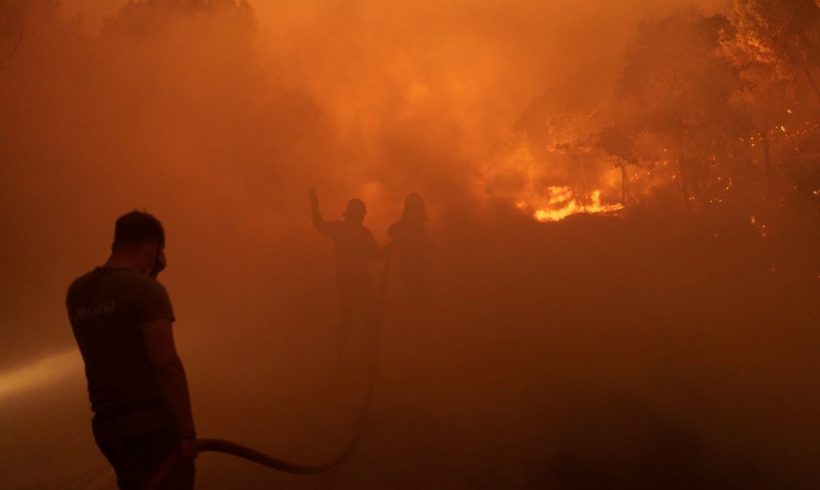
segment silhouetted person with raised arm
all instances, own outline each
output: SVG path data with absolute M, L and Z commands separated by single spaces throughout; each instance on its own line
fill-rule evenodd
M 428 274 L 430 265 L 428 236 L 426 223 L 428 219 L 424 200 L 417 193 L 411 193 L 404 199 L 404 207 L 401 219 L 389 227 L 388 233 L 398 251 L 400 273 L 405 291 L 411 308 L 420 313 L 427 307 L 428 293 Z
M 309 193 L 313 223 L 317 230 L 331 239 L 334 245 L 336 264 L 336 279 L 340 302 L 340 326 L 344 333 L 352 322 L 354 311 L 357 307 L 366 326 L 370 328 L 376 325 L 378 308 L 376 296 L 368 268 L 368 262 L 374 261 L 380 258 L 382 254 L 371 232 L 362 224 L 366 213 L 365 203 L 357 198 L 350 199 L 343 214 L 344 220 L 324 221 L 320 211 L 316 189 L 311 189 Z
M 164 251 L 164 231 L 160 222 L 150 214 L 134 211 L 120 217 L 116 223 L 111 255 L 105 264 L 76 279 L 68 289 L 66 304 L 72 329 L 84 361 L 89 396 L 93 413 L 92 426 L 95 441 L 115 470 L 119 489 L 142 489 L 165 459 L 175 452 L 181 456 L 162 489 L 192 489 L 194 485 L 194 459 L 196 455 L 196 438 L 185 371 L 175 348 L 172 325 L 175 318 L 168 294 L 156 277 L 166 266 Z

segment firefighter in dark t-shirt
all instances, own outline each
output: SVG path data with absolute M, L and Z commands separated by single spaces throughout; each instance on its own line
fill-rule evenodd
M 84 361 L 90 401 L 93 413 L 92 426 L 95 441 L 116 472 L 118 486 L 122 489 L 142 489 L 164 461 L 176 451 L 180 457 L 161 488 L 190 490 L 194 484 L 194 459 L 196 455 L 196 439 L 185 372 L 175 348 L 172 329 L 174 315 L 168 294 L 156 277 L 165 266 L 163 227 L 157 219 L 146 213 L 134 211 L 117 219 L 111 256 L 105 264 L 78 278 L 69 287 L 66 303 L 73 332 Z

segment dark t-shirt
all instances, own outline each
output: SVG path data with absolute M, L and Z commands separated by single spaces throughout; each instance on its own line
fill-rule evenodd
M 325 222 L 318 230 L 332 239 L 334 245 L 336 260 L 337 283 L 341 289 L 352 289 L 356 291 L 365 291 L 369 290 L 371 283 L 367 262 L 377 259 L 379 254 L 378 247 L 372 234 L 366 227 L 359 225 L 354 225 L 340 221 Z
M 173 310 L 166 289 L 155 279 L 124 268 L 99 267 L 76 279 L 68 289 L 66 304 L 73 332 L 84 361 L 89 395 L 96 422 L 119 421 L 119 425 L 138 431 L 149 430 L 168 422 L 168 412 L 148 358 L 142 331 L 142 324 L 159 319 L 174 320 Z

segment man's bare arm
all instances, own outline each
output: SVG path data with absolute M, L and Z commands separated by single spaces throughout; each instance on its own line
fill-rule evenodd
M 309 191 L 309 196 L 311 204 L 311 214 L 313 223 L 316 229 L 322 233 L 326 233 L 326 223 L 323 219 L 320 212 L 317 193 L 315 189 L 312 187 Z
M 170 410 L 174 421 L 183 439 L 195 439 L 195 433 L 187 381 L 184 368 L 175 348 L 171 321 L 166 319 L 159 319 L 142 324 L 142 330 L 148 356 L 160 389 Z

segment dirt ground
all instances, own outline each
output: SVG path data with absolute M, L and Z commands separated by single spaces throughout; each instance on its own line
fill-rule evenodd
M 625 219 L 581 216 L 546 226 L 513 216 L 438 230 L 435 240 L 431 306 L 426 314 L 408 311 L 396 273 L 388 283 L 375 392 L 360 442 L 348 460 L 326 474 L 310 477 L 283 475 L 223 455 L 203 454 L 198 461 L 198 488 L 374 488 L 726 489 L 817 488 L 820 478 L 815 462 L 820 436 L 817 390 L 820 289 L 816 234 L 804 233 L 801 239 L 762 239 L 749 227 L 716 235 L 707 223 L 667 221 L 634 213 Z M 222 283 L 243 281 L 244 285 L 197 304 L 179 303 L 177 341 L 188 370 L 200 436 L 233 439 L 295 462 L 316 463 L 333 457 L 352 437 L 364 398 L 367 370 L 355 360 L 365 352 L 361 327 L 349 331 L 347 364 L 340 364 L 328 248 L 293 246 L 288 267 L 275 260 L 252 271 L 240 269 Z M 91 441 L 79 354 L 61 381 L 7 400 L 0 409 L 2 419 L 3 488 L 111 488 L 113 477 Z M 209 280 L 190 287 L 207 298 Z

